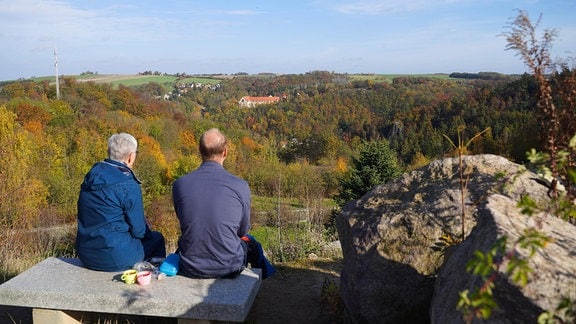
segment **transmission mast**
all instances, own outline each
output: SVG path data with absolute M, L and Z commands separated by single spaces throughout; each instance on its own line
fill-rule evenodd
M 59 80 L 58 64 L 58 60 L 56 48 L 54 50 L 54 62 L 56 81 L 56 93 L 57 99 L 60 99 Z

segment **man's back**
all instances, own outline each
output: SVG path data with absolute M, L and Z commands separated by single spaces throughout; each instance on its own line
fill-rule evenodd
M 244 258 L 245 252 L 242 246 L 240 237 L 247 235 L 250 225 L 250 191 L 247 182 L 227 172 L 218 162 L 206 161 L 198 169 L 176 180 L 173 186 L 173 195 L 174 207 L 181 226 L 181 236 L 178 243 L 179 252 L 181 256 L 180 269 L 184 274 L 192 276 L 218 276 L 225 275 L 238 270 L 244 266 Z

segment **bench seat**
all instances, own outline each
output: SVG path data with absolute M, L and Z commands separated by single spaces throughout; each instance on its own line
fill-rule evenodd
M 245 269 L 236 279 L 193 279 L 178 275 L 160 280 L 153 279 L 148 286 L 140 286 L 136 284 L 128 285 L 121 281 L 121 272 L 102 272 L 90 270 L 83 267 L 79 259 L 50 257 L 44 260 L 0 286 L 0 305 L 32 307 L 34 322 L 40 322 L 51 316 L 61 316 L 50 312 L 67 313 L 90 312 L 164 317 L 182 319 L 182 323 L 201 321 L 243 322 L 248 314 L 261 284 L 261 269 Z

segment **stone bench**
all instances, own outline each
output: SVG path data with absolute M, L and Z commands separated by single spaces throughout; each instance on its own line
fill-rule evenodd
M 153 279 L 148 286 L 140 286 L 136 284 L 128 285 L 120 280 L 122 272 L 102 272 L 90 270 L 83 267 L 79 259 L 48 258 L 15 277 L 0 286 L 0 305 L 20 306 L 33 308 L 33 318 L 35 323 L 79 323 L 83 312 L 136 315 L 178 319 L 178 323 L 217 322 L 243 322 L 246 318 L 257 294 L 261 283 L 261 269 L 245 269 L 236 279 L 193 279 L 178 275 L 160 280 Z

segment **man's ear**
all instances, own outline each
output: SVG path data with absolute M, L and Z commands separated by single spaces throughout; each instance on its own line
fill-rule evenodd
M 130 167 L 131 166 L 134 164 L 136 157 L 137 153 L 135 152 L 133 152 L 129 154 L 127 159 L 127 163 Z

